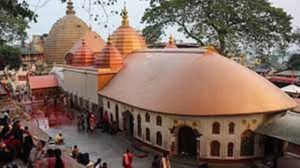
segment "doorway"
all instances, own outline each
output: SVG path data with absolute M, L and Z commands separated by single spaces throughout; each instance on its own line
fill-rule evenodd
M 123 122 L 123 130 L 127 136 L 133 136 L 134 132 L 134 127 L 133 116 L 130 111 L 126 111 L 125 113 L 124 111 Z
M 187 126 L 184 126 L 180 128 L 178 132 L 178 154 L 184 156 L 196 156 L 197 154 L 197 138 L 195 132 L 192 128 Z

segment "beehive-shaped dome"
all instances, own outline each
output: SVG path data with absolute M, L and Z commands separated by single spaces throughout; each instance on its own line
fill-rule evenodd
M 130 53 L 136 50 L 147 48 L 147 46 L 143 37 L 130 26 L 129 27 L 128 12 L 125 6 L 122 12 L 122 25 L 116 30 L 114 32 L 111 37 L 112 41 L 112 44 L 119 50 L 123 57 L 125 57 Z
M 68 1 L 66 16 L 63 17 L 56 22 L 51 29 L 48 36 L 45 41 L 45 57 L 47 62 L 50 63 L 54 63 L 63 64 L 66 53 L 72 48 L 76 41 L 82 37 L 85 33 L 89 31 L 89 28 L 87 24 L 82 20 L 76 16 L 75 15 L 75 11 L 73 10 L 73 6 L 71 1 Z
M 117 48 L 113 46 L 111 42 L 111 38 L 109 36 L 107 44 L 102 51 L 98 54 L 96 54 L 95 65 L 97 68 L 110 69 L 114 70 L 120 68 L 123 64 L 123 58 L 121 54 Z
M 94 56 L 92 51 L 86 44 L 85 40 L 83 38 L 82 40 L 82 44 L 76 49 L 74 53 L 73 58 L 71 58 L 70 64 L 74 66 L 89 66 L 93 65 L 95 57 Z

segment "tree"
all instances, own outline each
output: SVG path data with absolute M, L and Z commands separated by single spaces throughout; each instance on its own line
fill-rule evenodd
M 22 1 L 22 3 L 20 3 L 16 0 L 0 0 L 0 45 L 4 45 L 5 44 L 14 42 L 18 40 L 23 39 L 27 36 L 25 31 L 27 27 L 28 29 L 28 23 L 33 20 L 35 21 L 36 17 L 36 16 L 33 11 L 30 10 L 29 7 L 28 3 L 26 1 Z
M 300 48 L 300 29 L 299 28 L 295 30 L 292 34 L 292 38 L 295 44 L 297 44 Z
M 286 13 L 283 9 L 274 7 L 266 0 L 211 0 L 172 0 L 168 1 L 160 0 L 150 0 L 150 7 L 146 9 L 141 22 L 148 23 L 145 29 L 151 36 L 157 32 L 163 32 L 163 30 L 169 26 L 177 26 L 179 32 L 183 32 L 187 37 L 193 39 L 202 46 L 210 44 L 216 46 L 220 53 L 225 54 L 225 55 L 230 52 L 237 53 L 241 51 L 251 51 L 253 54 L 266 55 L 272 50 L 279 49 L 285 49 L 290 41 L 291 33 L 291 21 L 292 17 Z M 145 34 L 147 39 L 149 35 Z M 149 33 L 151 29 L 153 33 Z M 156 35 L 158 36 L 162 34 L 161 33 Z
M 0 70 L 4 70 L 7 66 L 8 69 L 18 69 L 20 67 L 21 63 L 21 57 L 20 59 L 21 54 L 19 49 L 9 46 L 6 45 L 2 46 L 0 44 Z

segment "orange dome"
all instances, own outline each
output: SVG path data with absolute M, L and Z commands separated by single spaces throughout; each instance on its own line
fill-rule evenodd
M 96 67 L 107 69 L 116 69 L 122 66 L 123 64 L 123 58 L 121 54 L 116 47 L 114 47 L 111 43 L 111 39 L 109 36 L 107 44 L 102 51 L 98 54 L 96 54 L 96 56 L 95 63 Z
M 78 48 L 76 49 L 73 57 L 71 61 L 71 65 L 76 66 L 91 66 L 94 62 L 94 56 L 92 51 L 86 44 L 84 38 L 82 41 L 82 45 Z
M 136 50 L 147 48 L 147 46 L 142 36 L 131 27 L 129 26 L 128 13 L 126 8 L 124 8 L 122 12 L 122 16 L 123 20 L 122 19 L 122 24 L 118 29 L 114 31 L 111 37 L 112 41 L 112 44 L 119 50 L 123 57 L 125 57 L 130 53 Z
M 175 44 L 174 39 L 172 35 L 170 35 L 168 44 L 164 47 L 167 48 L 178 48 Z
M 291 98 L 270 82 L 264 78 L 247 68 L 215 52 L 198 49 L 148 49 L 131 53 L 125 60 L 126 65 L 121 70 L 99 93 L 102 96 L 139 108 L 156 112 L 178 115 L 207 116 L 222 115 L 240 115 L 262 113 L 269 113 L 282 111 L 294 108 L 297 104 Z

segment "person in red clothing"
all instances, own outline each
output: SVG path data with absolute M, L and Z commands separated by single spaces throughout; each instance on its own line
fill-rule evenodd
M 122 165 L 123 163 L 123 168 L 132 168 L 133 156 L 132 152 L 131 154 L 130 151 L 131 150 L 127 149 L 125 154 L 123 154 L 123 161 Z

